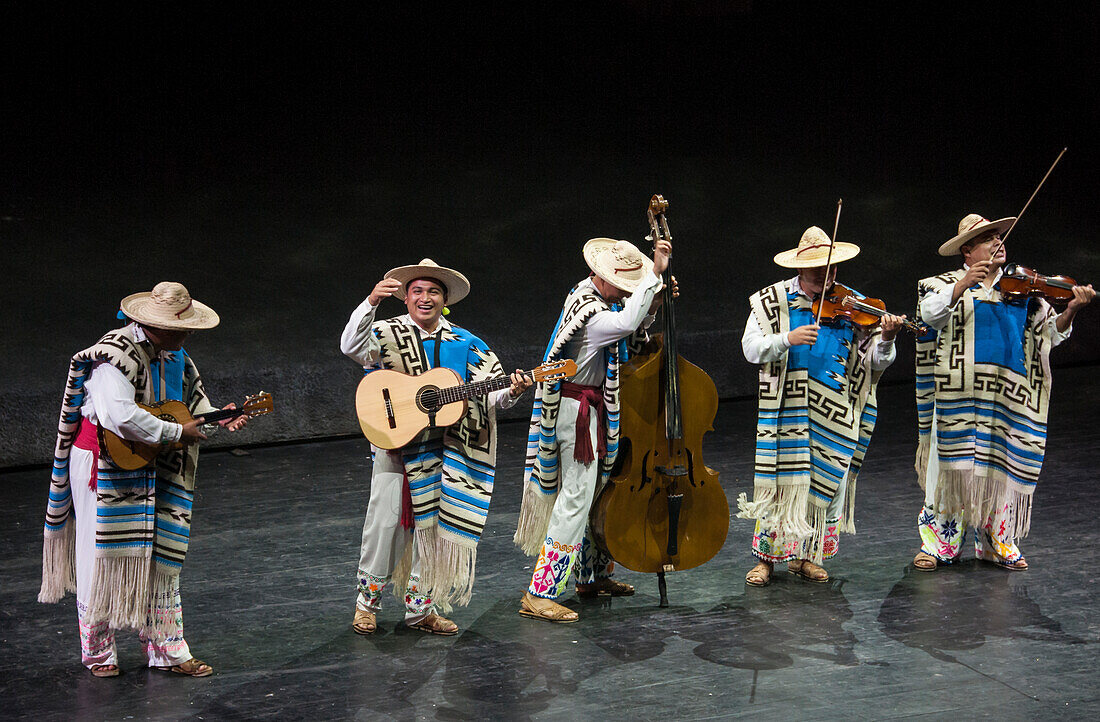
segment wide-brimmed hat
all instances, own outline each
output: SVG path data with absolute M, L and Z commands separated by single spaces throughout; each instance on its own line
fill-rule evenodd
M 192 299 L 186 287 L 179 283 L 165 281 L 157 284 L 151 292 L 143 292 L 130 295 L 122 300 L 120 306 L 122 313 L 129 318 L 150 327 L 167 330 L 197 330 L 215 328 L 220 322 L 219 315 L 206 305 Z
M 809 268 L 825 266 L 830 262 L 834 264 L 848 260 L 859 254 L 860 248 L 855 244 L 844 242 L 833 243 L 825 232 L 820 227 L 812 226 L 804 232 L 797 247 L 775 255 L 774 260 L 778 265 L 789 268 Z M 832 247 L 832 253 L 830 259 L 830 247 Z
M 430 259 L 426 257 L 417 264 L 398 267 L 392 269 L 385 274 L 384 278 L 392 278 L 401 282 L 401 287 L 394 295 L 404 301 L 407 285 L 412 281 L 419 278 L 428 278 L 436 280 L 446 288 L 446 301 L 448 305 L 452 305 L 463 299 L 469 293 L 470 284 L 467 278 L 461 273 L 452 269 L 440 266 Z
M 629 241 L 606 238 L 594 238 L 587 241 L 583 249 L 584 258 L 593 273 L 616 288 L 628 292 L 633 292 L 647 275 L 652 272 L 654 262 Z
M 942 256 L 952 256 L 959 252 L 960 247 L 967 242 L 989 231 L 995 231 L 1002 232 L 1014 223 L 1017 217 L 1006 217 L 992 222 L 977 214 L 968 214 L 959 222 L 957 235 L 941 245 L 938 252 Z

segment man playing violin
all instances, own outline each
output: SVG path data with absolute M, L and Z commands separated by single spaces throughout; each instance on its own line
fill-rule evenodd
M 592 273 L 569 292 L 546 354 L 546 360 L 575 359 L 579 370 L 571 381 L 538 384 L 529 437 L 521 512 L 514 542 L 529 555 L 538 557 L 530 583 L 522 599 L 519 615 L 557 623 L 576 622 L 579 614 L 553 601 L 565 593 L 570 575 L 575 575 L 577 593 L 583 597 L 633 595 L 634 587 L 611 578 L 614 563 L 592 543 L 586 525 L 599 484 L 606 483 L 617 454 L 619 434 L 619 367 L 640 350 L 662 297 L 656 295 L 671 254 L 671 242 L 658 240 L 652 261 L 631 243 L 605 238 L 589 239 L 582 251 Z
M 916 569 L 927 572 L 959 559 L 968 525 L 975 528 L 975 557 L 1011 570 L 1022 571 L 1029 567 L 1016 543 L 1029 529 L 1032 498 L 1043 461 L 1050 388 L 1049 351 L 1069 337 L 1076 313 L 1096 295 L 1091 286 L 1074 286 L 1066 309 L 1058 314 L 1044 298 L 1012 300 L 1000 288 L 1007 254 L 1001 236 L 1017 220 L 1013 217 L 990 221 L 975 213 L 961 219 L 957 235 L 939 247 L 940 256 L 962 255 L 963 268 L 919 281 L 919 318 L 931 329 L 917 342 L 916 379 L 919 443 L 915 467 L 926 498 L 917 522 L 922 544 L 913 562 Z
M 750 298 L 751 311 L 741 343 L 746 359 L 760 366 L 760 389 L 753 501 L 740 494 L 738 517 L 756 519 L 751 551 L 759 561 L 746 575 L 746 583 L 757 587 L 769 584 L 775 563 L 788 561 L 788 571 L 812 582 L 826 582 L 830 575 L 820 564 L 837 553 L 840 532 L 853 533 L 855 483 L 876 419 L 875 386 L 881 373 L 895 358 L 894 340 L 906 317 L 884 314 L 876 328 L 863 328 L 842 317 L 831 323 L 816 324 L 812 301 L 833 287 L 836 265 L 857 255 L 860 249 L 852 243 L 833 243 L 820 227 L 807 228 L 797 247 L 774 256 L 781 267 L 798 269 L 798 276 L 763 289 Z
M 496 408 L 509 409 L 532 383 L 519 369 L 511 375 L 511 387 L 469 400 L 465 417 L 450 427 L 425 431 L 404 448 L 387 451 L 373 446 L 370 497 L 364 523 L 357 577 L 359 591 L 352 626 L 355 633 L 370 634 L 376 631 L 384 586 L 393 579 L 396 598 L 405 600 L 405 625 L 432 634 L 457 635 L 457 625 L 437 612 L 446 612 L 452 603 L 467 604 L 472 591 L 477 545 L 488 513 L 496 461 Z M 432 368 L 449 367 L 465 382 L 485 381 L 503 375 L 498 359 L 481 339 L 443 317 L 449 308 L 467 295 L 471 286 L 463 274 L 425 259 L 418 264 L 391 269 L 352 314 L 341 336 L 341 351 L 370 372 L 383 367 L 416 376 Z M 376 308 L 391 295 L 403 301 L 409 313 L 388 320 L 375 321 Z
M 137 629 L 150 668 L 201 678 L 213 674 L 213 667 L 193 657 L 183 634 L 179 576 L 188 548 L 199 441 L 205 440 L 202 414 L 214 412 L 196 368 L 181 344 L 196 330 L 215 328 L 221 319 L 210 307 L 192 299 L 183 284 L 161 281 L 152 290 L 123 298 L 119 318 L 131 322 L 103 336 L 96 344 L 75 355 L 71 361 L 59 425 L 45 530 L 42 586 L 38 601 L 55 603 L 68 591 L 76 591 L 82 662 L 96 678 L 119 676 L 115 629 Z M 128 470 L 116 465 L 100 444 L 100 430 L 110 431 L 125 440 L 163 446 L 151 467 Z M 183 401 L 195 418 L 183 424 L 161 419 L 139 406 L 168 400 Z M 247 415 L 218 422 L 233 432 L 247 424 Z M 182 441 L 183 449 L 169 446 Z

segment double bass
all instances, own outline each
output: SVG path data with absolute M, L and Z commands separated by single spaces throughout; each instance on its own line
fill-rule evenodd
M 668 607 L 665 573 L 693 568 L 711 559 L 723 546 L 729 527 L 729 505 L 716 471 L 703 463 L 702 438 L 711 429 L 719 401 L 714 382 L 703 370 L 678 356 L 671 267 L 664 272 L 663 327 L 659 346 L 651 353 L 639 356 L 620 367 L 620 435 L 618 456 L 609 481 L 594 503 L 589 523 L 594 542 L 616 562 L 630 570 L 658 574 L 660 606 Z M 663 238 L 672 241 L 665 215 L 669 203 L 660 195 L 653 195 L 647 213 L 654 245 Z

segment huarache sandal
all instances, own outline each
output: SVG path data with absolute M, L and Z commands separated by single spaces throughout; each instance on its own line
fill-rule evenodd
M 212 675 L 214 670 L 211 666 L 196 658 L 192 658 L 184 663 L 172 666 L 155 666 L 153 669 L 191 677 L 206 677 Z
M 1013 563 L 1009 563 L 998 560 L 990 559 L 985 560 L 1009 571 L 1024 571 L 1028 569 L 1028 564 L 1022 556 L 1020 559 Z
M 822 567 L 804 559 L 793 560 L 788 563 L 788 571 L 797 575 L 811 582 L 822 583 L 829 581 L 829 576 L 827 571 Z
M 601 596 L 610 596 L 614 597 L 625 596 L 630 596 L 635 593 L 635 589 L 632 585 L 609 578 L 602 578 L 592 583 L 582 584 L 576 584 L 576 591 L 578 596 L 582 598 L 593 598 Z
M 526 591 L 521 601 L 519 615 L 554 623 L 572 623 L 578 621 L 579 615 L 575 612 L 551 600 L 537 597 Z
M 746 574 L 746 583 L 752 586 L 762 587 L 767 586 L 770 582 L 773 569 L 773 564 L 768 562 L 760 561 Z
M 410 628 L 432 634 L 444 636 L 455 636 L 459 631 L 458 626 L 452 621 L 432 612 L 418 622 L 406 625 Z
M 920 550 L 913 559 L 913 566 L 917 571 L 931 572 L 936 570 L 938 566 L 938 560 L 933 556 Z
M 114 677 L 119 676 L 120 671 L 117 665 L 113 664 L 94 664 L 89 669 L 93 676 L 101 678 Z
M 371 611 L 362 609 L 356 607 L 352 625 L 353 630 L 358 634 L 364 635 L 375 633 L 377 626 L 375 614 Z

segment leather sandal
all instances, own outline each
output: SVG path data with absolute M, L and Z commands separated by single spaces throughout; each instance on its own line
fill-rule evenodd
M 991 559 L 985 560 L 1009 571 L 1024 571 L 1028 569 L 1028 564 L 1022 556 L 1020 559 L 1013 563 L 1007 563 L 1002 561 Z
M 525 592 L 521 600 L 520 615 L 553 623 L 572 623 L 578 621 L 579 615 L 575 612 L 549 599 L 541 598 Z
M 101 678 L 114 677 L 119 676 L 120 670 L 116 664 L 94 664 L 89 669 L 91 674 L 96 677 Z
M 762 587 L 766 586 L 770 583 L 773 570 L 773 564 L 769 562 L 759 561 L 746 575 L 746 583 L 752 586 Z
M 913 560 L 913 566 L 916 570 L 926 572 L 932 572 L 936 570 L 938 566 L 938 560 L 933 556 L 925 552 L 921 551 L 916 554 Z
M 575 584 L 577 595 L 582 598 L 593 598 L 601 596 L 610 596 L 614 597 L 625 596 L 632 596 L 635 592 L 635 588 L 631 585 L 608 577 L 606 578 L 601 578 L 592 583 L 582 584 Z
M 799 559 L 788 562 L 788 571 L 797 575 L 806 580 L 818 583 L 829 582 L 829 577 L 828 572 L 824 568 L 805 559 Z
M 162 671 L 192 677 L 206 677 L 212 675 L 214 671 L 212 667 L 204 662 L 196 658 L 193 658 L 181 664 L 170 666 L 156 666 L 152 668 Z
M 452 621 L 433 612 L 432 612 L 418 622 L 411 624 L 407 624 L 408 628 L 425 632 L 436 635 L 447 636 L 453 636 L 459 633 L 459 627 Z
M 354 632 L 361 635 L 373 634 L 377 630 L 376 616 L 373 611 L 361 609 L 357 606 L 354 614 L 352 626 Z

